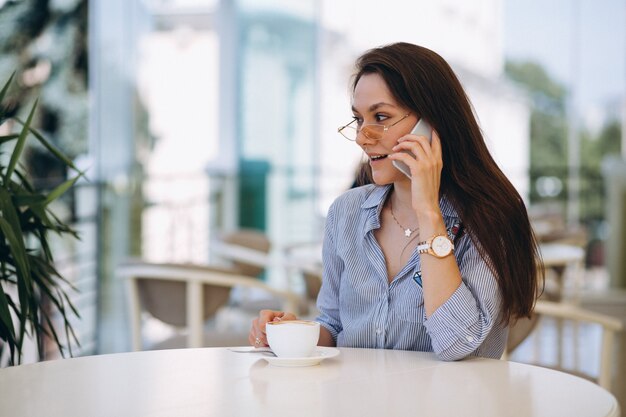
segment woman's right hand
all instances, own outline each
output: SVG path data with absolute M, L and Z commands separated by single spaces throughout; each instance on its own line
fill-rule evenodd
M 252 323 L 248 339 L 250 344 L 255 347 L 269 347 L 266 336 L 266 323 L 274 321 L 291 320 L 295 320 L 298 318 L 293 314 L 280 311 L 266 310 L 261 310 L 258 317 L 253 320 Z

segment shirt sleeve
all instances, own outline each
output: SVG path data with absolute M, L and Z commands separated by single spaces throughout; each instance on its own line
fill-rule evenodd
M 465 235 L 462 239 L 464 244 L 460 245 L 460 255 L 457 259 L 462 278 L 462 283 L 446 302 L 439 307 L 424 323 L 432 342 L 433 351 L 442 360 L 458 360 L 472 354 L 479 349 L 498 320 L 501 303 L 497 280 L 487 264 L 482 258 L 469 236 Z
M 322 252 L 323 264 L 322 284 L 317 301 L 317 307 L 320 313 L 316 320 L 329 331 L 336 344 L 337 336 L 342 330 L 339 305 L 339 293 L 341 276 L 344 269 L 344 264 L 337 251 L 336 240 L 336 202 L 329 209 L 326 221 Z

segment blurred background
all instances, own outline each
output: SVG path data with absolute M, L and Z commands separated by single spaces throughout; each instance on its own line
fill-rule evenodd
M 349 84 L 354 59 L 368 48 L 396 41 L 413 42 L 435 50 L 451 64 L 466 89 L 494 157 L 527 202 L 539 240 L 581 250 L 555 267 L 557 298 L 576 299 L 578 304 L 626 320 L 626 134 L 626 5 L 624 1 L 559 0 L 401 1 L 343 0 L 0 0 L 0 76 L 4 82 L 16 70 L 20 90 L 11 96 L 18 114 L 24 114 L 39 96 L 36 126 L 87 174 L 55 207 L 57 214 L 73 223 L 82 239 L 55 241 L 55 253 L 60 270 L 79 289 L 71 294 L 81 316 L 74 324 L 80 343 L 74 354 L 88 355 L 132 350 L 127 288 L 115 270 L 130 257 L 148 262 L 208 265 L 219 261 L 216 242 L 227 233 L 243 229 L 259 230 L 271 243 L 269 262 L 259 278 L 268 285 L 303 295 L 311 288 L 279 263 L 294 248 L 310 248 L 309 262 L 314 263 L 328 207 L 335 197 L 351 186 L 362 157 L 359 148 L 336 133 L 350 118 Z M 24 162 L 38 187 L 49 188 L 64 181 L 69 174 L 32 141 Z M 233 291 L 229 306 L 243 297 L 254 307 L 266 305 L 254 293 Z M 551 356 L 553 348 L 534 348 L 531 344 L 518 355 Z M 246 328 L 253 313 L 247 312 L 240 323 L 228 315 L 227 326 Z M 595 349 L 596 332 L 583 333 L 584 349 Z M 154 322 L 143 339 L 169 333 Z M 52 348 L 50 358 L 59 356 Z

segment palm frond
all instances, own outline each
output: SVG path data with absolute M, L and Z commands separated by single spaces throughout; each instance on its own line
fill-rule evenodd
M 69 190 L 83 174 L 69 159 L 47 141 L 32 125 L 37 104 L 35 100 L 25 122 L 13 117 L 21 126 L 19 133 L 10 133 L 0 137 L 0 146 L 16 140 L 7 165 L 0 164 L 0 352 L 9 349 L 9 365 L 21 363 L 24 341 L 28 335 L 34 337 L 40 358 L 43 358 L 45 337 L 52 339 L 64 357 L 67 350 L 72 356 L 72 345 L 80 345 L 70 321 L 71 317 L 81 318 L 66 291 L 76 291 L 75 287 L 56 270 L 48 237 L 49 232 L 77 237 L 77 233 L 57 217 L 50 209 L 50 204 Z M 48 151 L 68 167 L 78 172 L 77 176 L 66 181 L 47 193 L 36 190 L 23 173 L 23 165 L 19 162 L 27 139 L 32 134 Z M 6 107 L 2 102 L 14 77 L 14 73 L 0 91 L 0 124 L 7 116 Z M 59 330 L 55 325 L 55 321 L 60 321 Z M 9 286 L 13 291 L 7 293 Z M 16 294 L 14 299 L 10 293 Z

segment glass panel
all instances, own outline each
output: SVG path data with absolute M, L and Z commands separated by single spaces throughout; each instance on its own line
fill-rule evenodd
M 146 33 L 141 37 L 138 47 L 138 93 L 144 117 L 137 119 L 137 139 L 145 178 L 143 182 L 143 196 L 147 204 L 142 216 L 142 254 L 145 259 L 157 261 L 208 262 L 209 202 L 209 181 L 205 172 L 208 162 L 216 156 L 218 131 L 218 86 L 218 39 L 213 31 L 182 27 L 171 30 Z
M 242 197 L 240 202 L 253 201 L 260 206 L 253 209 L 268 214 L 251 222 L 249 218 L 240 218 L 240 224 L 265 229 L 273 241 L 279 245 L 312 240 L 321 234 L 321 225 L 315 217 L 316 182 L 314 177 L 317 155 L 315 136 L 316 95 L 315 90 L 316 46 L 315 1 L 281 2 L 290 7 L 279 7 L 275 2 L 239 1 L 240 74 L 239 120 L 241 191 L 256 193 L 256 198 Z M 245 209 L 240 212 L 245 215 L 249 210 Z M 265 176 L 260 184 L 260 176 Z

